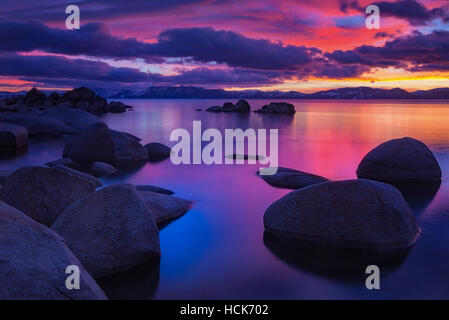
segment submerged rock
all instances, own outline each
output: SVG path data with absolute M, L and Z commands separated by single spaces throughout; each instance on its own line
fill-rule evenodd
M 418 140 L 409 137 L 405 137 L 400 139 L 394 139 L 383 143 L 372 150 L 363 158 L 358 167 L 357 174 L 358 178 L 364 178 L 387 182 L 433 182 L 440 181 L 442 175 L 440 167 L 434 155 L 425 144 Z
M 10 115 L 0 118 L 0 121 L 18 125 L 24 127 L 28 130 L 29 134 L 34 136 L 43 135 L 57 136 L 66 135 L 71 135 L 76 133 L 76 130 L 55 119 L 46 116 L 32 115 L 17 114 L 13 115 Z
M 73 174 L 50 168 L 42 167 L 22 167 L 7 178 L 0 193 L 0 200 L 18 209 L 36 221 L 45 225 L 50 225 L 69 204 L 85 195 L 94 191 L 96 187 L 94 183 L 90 181 Z
M 43 115 L 57 120 L 62 122 L 66 125 L 78 131 L 82 131 L 98 127 L 107 128 L 107 126 L 102 120 L 88 112 L 80 109 L 61 107 L 56 108 L 51 108 L 44 111 Z
M 268 105 L 264 105 L 261 109 L 255 110 L 255 112 L 260 113 L 281 114 L 293 114 L 296 112 L 294 106 L 292 104 L 284 102 L 272 102 Z
M 0 202 L 0 272 L 1 276 L 0 299 L 18 299 L 35 300 L 47 299 L 51 300 L 70 299 L 106 299 L 105 295 L 95 281 L 87 272 L 75 256 L 67 247 L 61 237 L 51 230 L 40 224 L 33 221 L 18 210 Z M 65 269 L 70 265 L 78 266 L 80 271 L 80 284 L 79 289 L 69 290 L 66 286 L 66 280 L 68 276 Z
M 130 268 L 143 262 L 160 255 L 158 228 L 150 211 L 136 189 L 131 184 L 118 184 L 106 187 L 72 203 L 58 218 L 51 227 L 66 240 L 67 245 L 78 258 L 87 270 L 95 277 L 107 276 Z
M 307 186 L 324 182 L 328 182 L 329 180 L 323 177 L 316 175 L 300 171 L 293 169 L 279 167 L 277 172 L 272 175 L 261 175 L 262 179 L 269 184 L 275 187 L 291 189 L 297 189 L 302 188 Z
M 163 188 L 151 185 L 135 185 L 135 188 L 139 191 L 148 191 L 153 192 L 170 195 L 174 194 L 174 192 L 170 190 Z
M 28 131 L 24 127 L 12 124 L 0 122 L 0 148 L 18 148 L 26 146 L 28 143 Z
M 183 215 L 190 210 L 193 204 L 192 202 L 173 196 L 154 192 L 146 191 L 140 191 L 140 193 L 151 212 L 158 226 L 164 225 L 170 221 L 179 217 Z
M 271 205 L 264 214 L 264 223 L 266 231 L 277 236 L 287 238 L 293 238 L 326 245 L 355 248 L 378 250 L 382 251 L 406 248 L 414 243 L 420 232 L 412 211 L 400 192 L 391 185 L 369 180 L 359 179 L 321 183 L 291 192 Z
M 150 143 L 145 145 L 145 149 L 147 150 L 149 161 L 154 162 L 160 161 L 166 159 L 170 157 L 171 149 L 167 146 L 163 144 L 154 142 L 155 143 Z
M 98 177 L 103 177 L 108 176 L 117 172 L 117 169 L 113 166 L 109 164 L 102 162 L 94 162 L 90 168 L 90 173 L 95 176 Z

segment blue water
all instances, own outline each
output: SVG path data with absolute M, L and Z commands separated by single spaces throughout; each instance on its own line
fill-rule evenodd
M 279 128 L 279 165 L 321 175 L 333 180 L 355 178 L 355 171 L 359 162 L 368 151 L 383 141 L 409 135 L 425 142 L 435 154 L 443 171 L 443 181 L 438 191 L 413 207 L 422 234 L 403 262 L 391 270 L 381 270 L 381 289 L 368 291 L 365 287 L 363 269 L 358 280 L 344 280 L 315 270 L 291 263 L 280 257 L 264 243 L 263 215 L 267 206 L 290 191 L 269 186 L 255 174 L 260 165 L 174 165 L 168 160 L 158 163 L 148 163 L 136 171 L 113 179 L 103 179 L 106 184 L 125 181 L 137 184 L 152 184 L 174 190 L 177 196 L 196 202 L 193 209 L 184 216 L 168 225 L 160 232 L 162 254 L 159 271 L 159 280 L 145 297 L 159 299 L 368 299 L 449 298 L 449 186 L 447 178 L 449 174 L 449 102 L 421 101 L 292 101 L 297 111 L 294 117 L 254 114 L 217 114 L 194 110 L 225 102 L 220 100 L 123 100 L 128 104 L 135 106 L 135 110 L 122 114 L 109 114 L 103 118 L 111 128 L 129 132 L 142 138 L 142 143 L 161 142 L 169 145 L 170 132 L 178 127 L 192 131 L 192 121 L 201 120 L 203 129 L 214 128 L 221 130 L 228 128 Z M 11 159 L 0 159 L 1 168 L 14 169 L 23 165 L 40 164 L 60 157 L 66 138 L 49 140 L 33 139 L 27 153 Z M 252 110 L 261 106 L 268 101 L 249 101 Z M 322 267 L 331 271 L 334 265 L 330 264 Z M 143 281 L 137 282 L 142 286 L 151 286 Z

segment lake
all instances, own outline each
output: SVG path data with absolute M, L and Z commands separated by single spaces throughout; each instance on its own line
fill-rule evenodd
M 279 129 L 279 165 L 323 176 L 333 180 L 352 179 L 360 161 L 367 152 L 386 140 L 407 136 L 422 140 L 433 151 L 443 171 L 443 180 L 438 192 L 412 204 L 422 233 L 404 261 L 393 269 L 381 273 L 381 290 L 366 290 L 364 269 L 360 271 L 360 281 L 344 279 L 287 261 L 271 250 L 264 240 L 263 214 L 269 205 L 290 191 L 271 187 L 255 174 L 260 165 L 174 165 L 168 160 L 157 163 L 148 163 L 134 172 L 103 180 L 105 184 L 127 181 L 136 184 L 152 184 L 176 191 L 175 195 L 195 202 L 194 208 L 184 216 L 165 227 L 160 233 L 162 254 L 159 271 L 159 280 L 149 284 L 137 281 L 137 289 L 127 289 L 157 299 L 425 299 L 449 299 L 449 182 L 449 101 L 317 101 L 301 100 L 287 101 L 294 104 L 297 112 L 294 117 L 280 115 L 216 113 L 195 110 L 217 104 L 223 104 L 224 100 L 120 100 L 135 107 L 135 111 L 118 114 L 109 114 L 103 117 L 110 128 L 131 133 L 143 139 L 141 143 L 158 142 L 170 145 L 170 133 L 178 127 L 191 131 L 193 120 L 201 120 L 203 129 L 216 128 L 223 132 L 225 128 L 268 128 Z M 14 158 L 0 160 L 1 169 L 13 169 L 26 165 L 35 165 L 60 158 L 66 138 L 53 139 L 32 139 L 27 152 Z M 252 111 L 271 101 L 249 100 Z M 332 270 L 332 264 L 321 267 Z

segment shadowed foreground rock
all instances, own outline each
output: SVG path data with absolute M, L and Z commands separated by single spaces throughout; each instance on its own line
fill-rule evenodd
M 15 115 L 11 115 L 5 116 L 0 118 L 0 121 L 9 123 L 25 127 L 28 131 L 30 136 L 54 136 L 71 135 L 76 133 L 76 130 L 66 125 L 62 122 L 53 118 L 37 115 L 32 115 L 19 114 Z
M 129 134 L 112 130 L 105 128 L 98 128 L 85 131 L 71 138 L 64 148 L 63 152 L 63 156 L 71 159 L 76 162 L 91 164 L 95 162 L 102 162 L 117 166 L 126 166 L 138 164 L 148 160 L 148 154 L 145 148 L 138 142 L 137 138 Z
M 179 217 L 185 214 L 192 206 L 192 202 L 173 196 L 154 192 L 146 191 L 140 191 L 140 193 L 151 212 L 158 226 L 163 226 L 170 221 Z
M 419 234 L 413 213 L 406 201 L 398 190 L 391 185 L 369 180 L 361 179 L 321 183 L 294 191 L 273 203 L 266 211 L 264 217 L 264 223 L 266 231 L 277 236 L 287 238 L 294 238 L 321 244 L 345 247 L 377 250 L 381 251 L 407 248 L 414 243 Z
M 27 146 L 28 142 L 28 131 L 24 127 L 12 124 L 0 122 L 0 148 L 18 148 Z
M 104 293 L 65 244 L 63 239 L 53 231 L 40 224 L 36 223 L 19 211 L 0 201 L 0 299 L 46 299 L 50 300 L 69 299 L 107 299 Z M 67 290 L 65 283 L 68 276 L 65 272 L 68 265 L 77 265 L 80 270 L 80 290 Z
M 95 184 L 96 187 L 100 187 L 103 186 L 103 183 L 97 178 L 87 173 L 71 168 L 61 164 L 59 164 L 52 167 L 52 168 L 66 172 L 70 173 L 71 174 L 76 175 L 89 181 L 90 181 Z
M 424 143 L 415 139 L 408 137 L 391 140 L 383 143 L 372 150 L 363 158 L 358 167 L 357 172 L 357 177 L 387 182 L 433 182 L 440 181 L 442 173 L 439 165 L 434 155 Z
M 86 111 L 79 109 L 63 107 L 58 107 L 56 108 L 51 108 L 44 111 L 43 115 L 57 120 L 74 129 L 78 131 L 82 131 L 98 127 L 107 128 L 107 126 L 101 119 Z
M 18 209 L 30 217 L 34 220 L 47 226 L 53 223 L 58 216 L 69 204 L 85 195 L 95 191 L 95 183 L 70 173 L 50 168 L 42 167 L 22 167 L 11 175 L 6 179 L 0 192 L 0 200 Z
M 307 186 L 330 181 L 323 177 L 316 175 L 292 169 L 287 168 L 279 167 L 277 172 L 272 175 L 261 175 L 262 179 L 269 184 L 275 187 L 291 189 L 297 189 L 302 188 Z
M 106 187 L 74 202 L 63 211 L 51 228 L 65 239 L 67 245 L 93 277 L 100 277 L 110 275 L 130 268 L 152 258 L 160 256 L 159 238 L 158 229 L 150 211 L 136 189 L 131 184 L 119 184 Z

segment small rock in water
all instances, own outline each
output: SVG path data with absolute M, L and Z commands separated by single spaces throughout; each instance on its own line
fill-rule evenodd
M 434 155 L 425 144 L 418 140 L 409 137 L 405 137 L 400 139 L 394 139 L 383 143 L 373 149 L 363 158 L 358 167 L 357 172 L 357 177 L 387 182 L 436 182 L 440 181 L 442 176 L 441 169 Z
M 0 272 L 2 281 L 0 287 L 0 299 L 41 300 L 49 299 L 53 300 L 72 299 L 86 300 L 97 299 L 106 299 L 105 294 L 95 281 L 87 272 L 76 257 L 67 247 L 64 240 L 53 231 L 40 224 L 35 222 L 16 209 L 0 201 Z M 78 266 L 80 273 L 80 282 L 79 289 L 67 289 L 66 280 L 69 275 L 65 272 L 69 265 Z
M 148 191 L 153 192 L 170 195 L 174 194 L 174 192 L 170 190 L 163 188 L 151 185 L 135 185 L 135 188 L 139 191 Z
M 55 231 L 65 239 L 67 245 L 80 260 L 84 267 L 95 277 L 102 277 L 126 270 L 149 259 L 160 256 L 159 237 L 159 232 L 154 219 L 143 198 L 131 184 L 118 184 L 105 187 L 74 202 L 66 208 L 51 227 Z
M 21 126 L 16 125 L 7 123 L 0 122 L 0 148 L 18 148 L 26 146 L 28 143 L 28 133 L 27 129 Z
M 220 112 L 224 111 L 222 109 L 222 107 L 218 106 L 214 105 L 216 106 L 212 106 L 205 110 L 208 112 Z
M 108 112 L 113 113 L 121 113 L 126 112 L 127 107 L 126 106 L 126 105 L 121 102 L 113 101 L 108 104 Z
M 278 168 L 278 170 L 275 174 L 271 175 L 261 175 L 262 179 L 269 184 L 275 187 L 291 189 L 297 189 L 302 188 L 307 186 L 324 182 L 328 182 L 329 180 L 323 177 L 316 175 L 292 169 L 284 170 L 288 168 Z
M 22 167 L 9 176 L 4 183 L 0 195 L 0 200 L 21 211 L 34 220 L 47 226 L 53 223 L 60 213 L 72 202 L 94 191 L 96 187 L 94 183 L 90 181 L 73 174 L 51 168 L 43 167 Z
M 408 248 L 414 243 L 420 232 L 411 209 L 401 193 L 393 186 L 383 183 L 370 180 L 361 179 L 321 183 L 293 191 L 275 202 L 266 211 L 264 217 L 264 224 L 267 232 L 279 237 L 295 239 L 326 245 L 384 251 Z
M 151 162 L 155 162 L 160 161 L 166 159 L 170 157 L 171 149 L 167 146 L 163 144 L 154 142 L 156 143 L 150 143 L 146 145 L 145 146 L 146 151 L 147 150 L 150 163 Z
M 108 176 L 117 172 L 117 169 L 113 166 L 109 164 L 102 162 L 94 162 L 90 168 L 90 170 L 91 174 L 97 177 L 103 177 Z
M 154 192 L 144 191 L 139 191 L 153 216 L 158 226 L 164 225 L 170 221 L 179 217 L 183 215 L 192 208 L 192 202 L 173 196 Z
M 268 105 L 264 105 L 261 109 L 255 110 L 256 113 L 260 113 L 279 114 L 293 114 L 296 112 L 294 106 L 292 104 L 284 102 L 272 102 Z
M 250 112 L 250 108 L 249 103 L 245 100 L 239 100 L 233 108 L 233 112 L 244 113 L 248 113 Z

